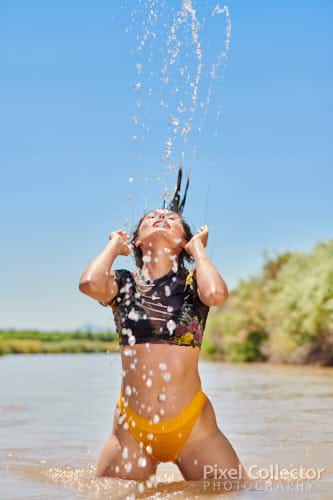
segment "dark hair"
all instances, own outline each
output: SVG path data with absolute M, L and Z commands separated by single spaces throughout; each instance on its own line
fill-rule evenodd
M 143 265 L 143 255 L 142 251 L 140 247 L 135 245 L 134 242 L 137 237 L 139 232 L 140 226 L 145 216 L 153 210 L 149 210 L 141 217 L 136 227 L 133 232 L 132 237 L 130 242 L 132 245 L 136 266 L 141 269 Z M 193 236 L 190 226 L 181 213 L 175 212 L 180 217 L 181 221 L 184 231 L 184 237 L 188 242 Z M 184 269 L 185 267 L 184 260 L 190 263 L 194 263 L 194 258 L 190 255 L 183 249 L 178 257 L 178 267 Z

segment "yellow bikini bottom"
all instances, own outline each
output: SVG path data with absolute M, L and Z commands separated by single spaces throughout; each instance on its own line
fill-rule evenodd
M 179 414 L 174 417 L 156 422 L 152 422 L 140 416 L 129 407 L 124 405 L 123 398 L 120 393 L 117 404 L 127 423 L 130 431 L 138 443 L 142 442 L 145 449 L 153 459 L 162 462 L 174 461 L 178 457 L 179 453 L 190 434 L 196 420 L 200 414 L 207 398 L 201 388 L 196 394 L 192 400 Z

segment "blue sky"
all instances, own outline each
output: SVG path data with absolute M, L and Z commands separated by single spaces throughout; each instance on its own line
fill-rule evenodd
M 144 3 L 137 0 L 122 2 L 59 1 L 50 5 L 39 0 L 0 2 L 0 47 L 1 69 L 0 103 L 1 227 L 1 328 L 73 329 L 87 323 L 108 327 L 112 322 L 111 309 L 104 308 L 78 291 L 78 281 L 85 267 L 106 246 L 110 231 L 125 227 L 126 218 L 131 229 L 146 207 L 160 207 L 167 163 L 161 159 L 169 126 L 167 114 L 154 101 L 160 90 L 160 58 L 165 55 L 165 32 L 181 2 L 171 0 L 165 7 L 160 3 L 156 39 L 146 51 L 137 52 L 137 35 L 142 35 L 142 21 L 146 19 Z M 250 2 L 228 2 L 232 28 L 230 50 L 213 84 L 211 102 L 201 134 L 191 133 L 184 148 L 184 170 L 191 173 L 191 183 L 184 214 L 195 230 L 206 222 L 209 228 L 208 254 L 231 289 L 243 278 L 256 274 L 262 266 L 264 251 L 273 254 L 287 250 L 310 251 L 318 241 L 332 238 L 333 205 L 332 200 L 332 21 L 333 7 L 331 2 L 289 1 L 269 2 L 254 0 Z M 211 25 L 202 23 L 202 43 L 204 70 L 222 48 L 225 37 L 223 15 Z M 149 129 L 142 132 L 143 139 L 134 142 L 136 103 L 139 93 L 143 104 L 140 118 Z M 199 2 L 192 1 L 200 22 L 205 17 L 212 22 L 210 13 L 216 2 Z M 136 64 L 141 61 L 144 67 L 142 90 L 135 92 Z M 134 268 L 133 258 L 118 257 L 114 267 Z M 183 145 L 178 135 L 173 161 L 178 165 Z M 164 96 L 172 108 L 173 98 L 166 87 Z M 186 33 L 179 33 L 179 39 L 189 46 Z M 188 92 L 189 86 L 180 84 L 180 94 Z M 173 187 L 176 178 L 168 176 L 169 188 Z M 202 96 L 208 80 L 202 75 Z M 200 120 L 204 112 L 199 110 L 194 118 Z

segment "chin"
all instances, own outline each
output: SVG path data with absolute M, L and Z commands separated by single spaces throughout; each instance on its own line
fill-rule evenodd
M 163 239 L 167 241 L 169 245 L 176 237 L 176 236 L 167 230 L 166 229 L 158 228 L 160 230 L 155 230 L 151 232 L 145 236 L 145 239 L 154 241 L 158 241 L 158 239 Z
M 157 232 L 161 232 L 169 234 L 172 236 L 173 234 L 170 228 L 162 227 L 152 227 L 150 231 L 149 230 L 149 235 L 152 235 Z

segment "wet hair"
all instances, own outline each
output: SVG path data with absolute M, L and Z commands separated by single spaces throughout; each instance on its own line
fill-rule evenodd
M 136 227 L 133 232 L 132 237 L 130 242 L 132 245 L 136 266 L 141 269 L 143 266 L 143 253 L 140 247 L 135 245 L 134 242 L 137 237 L 139 233 L 140 226 L 144 218 L 154 210 L 149 210 L 141 217 Z M 178 269 L 186 269 L 185 265 L 185 261 L 189 263 L 194 263 L 194 258 L 187 253 L 185 249 L 183 249 L 178 256 Z M 184 233 L 184 237 L 188 242 L 193 236 L 190 226 L 188 223 L 180 213 L 174 212 L 180 217 L 181 223 L 183 227 Z

